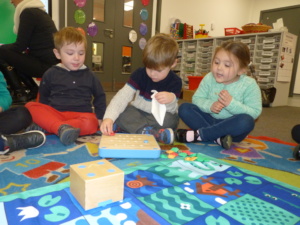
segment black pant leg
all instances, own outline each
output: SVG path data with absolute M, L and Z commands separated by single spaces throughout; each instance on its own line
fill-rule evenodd
M 21 106 L 19 107 L 12 107 L 5 111 L 0 113 L 0 133 L 3 134 L 13 134 L 18 132 L 24 129 L 29 126 L 32 122 L 32 118 L 31 115 L 27 109 L 26 107 Z

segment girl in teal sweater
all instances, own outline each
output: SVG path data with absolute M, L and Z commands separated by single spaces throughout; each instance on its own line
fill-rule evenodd
M 232 141 L 239 142 L 243 140 L 254 128 L 255 120 L 261 113 L 262 109 L 261 92 L 259 87 L 254 79 L 246 75 L 248 66 L 250 62 L 250 54 L 248 46 L 240 42 L 232 41 L 227 41 L 217 48 L 214 55 L 212 63 L 211 72 L 205 76 L 195 93 L 192 99 L 192 103 L 184 103 L 179 108 L 179 116 L 191 130 L 180 129 L 176 131 L 177 140 L 181 142 L 208 141 L 214 141 L 226 149 L 230 148 Z

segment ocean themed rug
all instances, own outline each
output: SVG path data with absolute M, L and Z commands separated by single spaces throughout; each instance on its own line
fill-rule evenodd
M 75 144 L 68 146 L 61 144 L 57 136 L 48 134 L 46 144 L 36 149 L 28 149 L 13 152 L 7 155 L 0 155 L 0 196 L 8 195 L 55 184 L 68 181 L 69 179 L 69 169 L 70 165 L 79 163 L 92 161 L 101 159 L 98 155 L 98 146 L 101 136 L 97 134 L 88 136 L 80 137 Z M 131 168 L 156 162 L 170 159 L 170 154 L 166 151 L 177 151 L 173 159 L 187 158 L 186 156 L 194 152 L 203 154 L 203 157 L 190 157 L 186 160 L 193 160 L 197 161 L 206 159 L 220 159 L 224 162 L 232 164 L 241 168 L 245 168 L 264 175 L 295 186 L 300 187 L 300 176 L 299 178 L 300 161 L 296 161 L 292 159 L 292 152 L 293 146 L 286 143 L 279 143 L 272 140 L 265 140 L 254 138 L 245 139 L 239 146 L 235 146 L 229 150 L 224 150 L 218 145 L 211 143 L 194 143 L 188 144 L 176 143 L 173 145 L 161 145 L 162 151 L 161 158 L 157 159 L 110 159 L 108 160 L 121 169 Z
M 232 162 L 239 162 L 273 169 L 278 170 L 284 171 L 295 174 L 300 175 L 300 161 L 293 158 L 293 150 L 297 144 L 293 143 L 284 142 L 278 139 L 266 137 L 254 137 L 250 136 L 239 143 L 233 143 L 230 149 L 226 150 L 214 143 L 201 142 L 193 143 L 189 143 L 185 145 L 193 152 L 205 154 L 205 155 L 220 159 L 226 160 Z
M 285 225 L 300 224 L 300 189 L 296 188 L 249 171 L 225 164 L 217 160 L 204 159 L 196 161 L 186 161 L 182 159 L 167 159 L 159 162 L 125 169 L 124 196 L 123 200 L 112 203 L 85 211 L 70 191 L 69 182 L 62 183 L 25 192 L 18 194 L 0 197 L 0 216 L 2 225 L 14 224 L 29 225 L 36 224 L 51 225 L 58 224 L 62 225 L 97 224 L 131 225 L 135 224 L 170 225 L 221 224 L 225 225 L 260 224 Z M 89 195 L 89 198 L 97 198 L 97 190 L 93 195 Z M 200 153 L 195 156 L 204 157 Z
M 193 152 L 197 153 L 201 153 L 214 158 L 220 159 L 225 162 L 262 174 L 295 186 L 300 187 L 300 161 L 293 158 L 293 150 L 297 144 L 293 143 L 285 142 L 275 138 L 265 137 L 264 136 L 258 137 L 250 136 L 239 143 L 234 143 L 229 150 L 222 149 L 220 146 L 214 143 L 201 142 L 193 143 L 189 143 L 184 145 L 180 145 L 177 147 L 184 149 L 188 149 Z

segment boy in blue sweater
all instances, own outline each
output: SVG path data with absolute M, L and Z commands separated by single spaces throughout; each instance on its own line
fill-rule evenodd
M 178 106 L 177 102 L 181 92 L 182 82 L 180 78 L 171 69 L 175 67 L 177 63 L 178 46 L 176 41 L 166 34 L 157 34 L 148 41 L 143 53 L 143 58 L 144 68 L 140 68 L 133 72 L 129 80 L 124 86 L 113 98 L 107 108 L 100 129 L 103 135 L 110 135 L 112 132 L 121 131 L 128 133 L 139 134 L 145 133 L 154 135 L 157 141 L 167 144 L 172 144 L 174 140 L 174 135 L 173 130 L 177 128 L 179 120 L 177 112 Z M 158 91 L 154 98 L 160 103 L 166 105 L 166 113 L 162 125 L 159 124 L 151 113 L 152 105 L 152 90 Z

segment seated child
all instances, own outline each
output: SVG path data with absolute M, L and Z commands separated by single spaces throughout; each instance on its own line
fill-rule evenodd
M 24 149 L 31 148 L 35 148 L 43 145 L 46 139 L 45 134 L 39 131 L 19 132 L 28 126 L 32 122 L 32 118 L 28 110 L 23 106 L 14 107 L 10 107 L 12 102 L 12 98 L 7 88 L 6 82 L 2 73 L 0 71 L 0 155 L 10 153 L 14 151 Z
M 29 130 L 38 126 L 50 133 L 53 133 L 59 136 L 61 142 L 66 145 L 74 143 L 78 136 L 92 134 L 98 131 L 106 108 L 106 98 L 101 84 L 92 71 L 84 65 L 87 43 L 86 38 L 78 29 L 71 27 L 66 27 L 54 34 L 55 47 L 54 52 L 56 56 L 61 62 L 47 70 L 42 79 L 39 91 L 40 97 L 38 102 L 30 102 L 25 105 L 31 113 L 34 124 L 26 130 Z
M 192 103 L 184 103 L 179 108 L 179 115 L 185 124 L 193 130 L 178 129 L 176 133 L 177 140 L 181 142 L 214 141 L 227 150 L 231 147 L 232 142 L 240 142 L 253 130 L 255 123 L 255 119 L 261 114 L 262 106 L 261 91 L 255 79 L 246 75 L 248 67 L 250 63 L 250 53 L 247 45 L 237 41 L 227 41 L 217 48 L 214 54 L 210 73 L 205 76 L 199 86 L 192 98 Z
M 300 144 L 300 124 L 295 125 L 293 128 L 292 127 L 291 134 L 293 139 L 296 143 Z
M 179 118 L 177 112 L 178 106 L 177 102 L 181 92 L 182 82 L 180 78 L 171 69 L 175 67 L 177 63 L 178 45 L 176 41 L 166 34 L 158 34 L 149 39 L 143 51 L 143 58 L 144 68 L 140 68 L 133 72 L 130 78 L 121 90 L 120 89 L 110 102 L 105 113 L 103 121 L 100 128 L 101 132 L 105 135 L 109 135 L 113 132 L 121 131 L 134 134 L 153 134 L 157 141 L 168 144 L 172 144 L 174 140 L 174 136 L 173 129 L 177 128 L 179 122 Z M 159 124 L 151 113 L 152 101 L 151 97 L 153 89 L 158 92 L 155 96 L 156 100 L 161 104 L 165 104 L 166 108 L 166 114 L 162 125 Z

